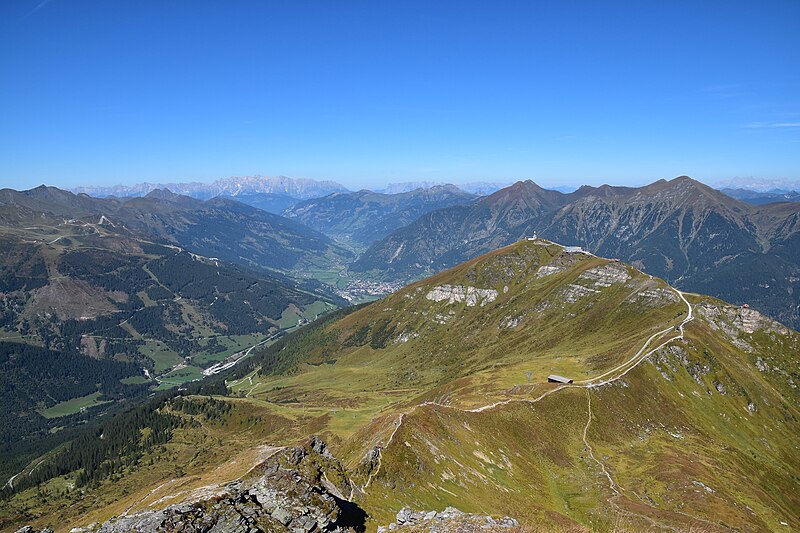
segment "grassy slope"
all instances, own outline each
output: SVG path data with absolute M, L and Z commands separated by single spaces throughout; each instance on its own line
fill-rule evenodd
M 40 410 L 40 414 L 46 418 L 55 418 L 69 415 L 94 406 L 103 404 L 108 402 L 98 401 L 99 391 L 85 396 L 61 402 L 49 408 Z
M 657 523 L 714 530 L 716 525 L 751 530 L 779 530 L 781 520 L 798 528 L 797 465 L 796 435 L 798 431 L 796 402 L 785 401 L 766 380 L 752 380 L 752 370 L 742 366 L 742 355 L 718 345 L 707 356 L 701 340 L 706 326 L 695 324 L 686 347 L 689 360 L 713 368 L 696 382 L 679 364 L 664 378 L 652 363 L 643 364 L 616 383 L 592 390 L 593 418 L 587 436 L 596 456 L 602 460 L 622 495 L 616 496 L 596 463 L 590 459 L 580 435 L 588 419 L 587 392 L 576 388 L 562 390 L 535 404 L 516 402 L 478 414 L 437 406 L 418 408 L 403 417 L 402 425 L 381 455 L 381 467 L 372 480 L 364 502 L 378 523 L 387 522 L 398 507 L 437 508 L 458 503 L 461 510 L 513 515 L 528 523 L 554 527 L 566 517 L 596 529 L 613 529 L 622 513 L 632 513 L 629 528 L 645 528 L 654 519 Z M 757 413 L 747 411 L 749 398 L 760 398 L 762 403 Z M 712 384 L 720 378 L 729 385 L 725 395 L 720 394 Z M 375 432 L 368 430 L 361 436 L 366 439 Z M 384 432 L 380 444 L 388 442 Z
M 229 420 L 218 427 L 186 428 L 150 466 L 144 465 L 104 488 L 89 490 L 86 504 L 70 509 L 72 524 L 83 524 L 115 514 L 179 482 L 196 487 L 221 481 L 220 459 L 253 452 L 255 444 L 287 445 L 313 433 L 322 434 L 350 469 L 360 503 L 371 515 L 371 526 L 388 523 L 401 506 L 437 510 L 451 504 L 471 513 L 509 514 L 531 525 L 545 528 L 583 526 L 601 530 L 639 530 L 657 523 L 709 531 L 725 525 L 751 530 L 777 529 L 783 520 L 798 529 L 797 393 L 790 379 L 797 378 L 800 341 L 795 332 L 759 330 L 750 335 L 734 329 L 730 338 L 701 317 L 687 325 L 687 341 L 675 341 L 615 383 L 594 389 L 566 388 L 537 402 L 515 401 L 478 413 L 463 410 L 502 400 L 530 400 L 555 387 L 543 382 L 550 372 L 581 378 L 596 376 L 634 355 L 651 334 L 685 319 L 686 306 L 675 298 L 655 306 L 629 297 L 647 289 L 664 288 L 663 283 L 628 268 L 631 280 L 602 289 L 571 304 L 563 301 L 563 290 L 570 284 L 593 285 L 580 274 L 607 261 L 582 255 L 563 256 L 558 247 L 522 242 L 437 275 L 313 331 L 282 350 L 267 353 L 273 373 L 252 372 L 230 383 L 235 408 Z M 425 296 L 432 287 L 447 284 L 496 289 L 499 297 L 482 307 L 429 301 Z M 535 272 L 544 264 L 566 266 L 563 272 L 536 279 Z M 36 509 L 48 517 L 65 501 L 56 497 L 51 506 Z M 593 456 L 582 439 L 589 417 L 589 393 L 593 414 L 586 434 Z M 759 356 L 775 369 L 759 372 L 755 365 Z M 524 317 L 515 328 L 502 327 L 506 318 Z M 614 489 L 593 457 L 602 462 L 614 481 Z M 382 448 L 379 457 L 365 458 L 374 447 Z M 243 472 L 225 467 L 229 480 Z M 425 400 L 443 404 L 415 407 Z M 725 306 L 720 302 L 704 299 L 711 306 Z

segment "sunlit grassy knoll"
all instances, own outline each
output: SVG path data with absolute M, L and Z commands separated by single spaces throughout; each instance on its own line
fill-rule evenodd
M 184 367 L 176 369 L 160 377 L 161 382 L 157 389 L 158 390 L 163 390 L 168 389 L 186 382 L 202 379 L 203 376 L 201 368 L 192 365 L 188 365 Z
M 107 403 L 107 401 L 99 401 L 100 391 L 95 393 L 61 402 L 49 408 L 40 410 L 39 413 L 46 418 L 55 418 L 74 414 L 89 408 Z
M 146 342 L 138 348 L 140 352 L 147 357 L 153 360 L 155 366 L 154 370 L 155 374 L 160 374 L 178 364 L 182 362 L 183 358 L 173 351 L 160 341 L 154 342 Z
M 632 357 L 650 335 L 680 321 L 685 314 L 685 306 L 677 301 L 643 314 L 626 302 L 635 289 L 608 288 L 598 297 L 574 304 L 563 303 L 555 290 L 576 280 L 582 271 L 608 262 L 598 258 L 577 258 L 574 270 L 532 282 L 528 277 L 494 280 L 502 296 L 484 308 L 473 309 L 428 301 L 418 289 L 441 283 L 464 283 L 471 270 L 460 268 L 407 288 L 394 295 L 343 318 L 327 330 L 346 343 L 355 332 L 383 320 L 400 317 L 400 323 L 388 337 L 386 347 L 376 349 L 366 344 L 350 349 L 335 343 L 320 350 L 328 356 L 306 356 L 319 363 L 298 365 L 291 373 L 276 376 L 251 374 L 231 385 L 232 393 L 277 402 L 296 402 L 308 407 L 341 408 L 367 401 L 374 392 L 391 399 L 381 404 L 389 413 L 426 400 L 443 401 L 469 407 L 485 404 L 494 399 L 533 396 L 552 387 L 544 383 L 548 374 L 557 373 L 580 379 L 592 377 Z M 523 244 L 511 249 L 522 254 L 520 263 L 535 271 L 539 263 L 528 266 L 530 252 L 539 259 L 550 261 L 557 251 Z M 516 309 L 524 319 L 516 328 L 502 328 L 501 322 Z M 444 325 L 431 320 L 437 313 L 441 316 L 454 308 L 456 315 Z M 478 270 L 501 254 L 491 254 L 472 265 Z M 404 343 L 392 339 L 403 332 L 413 332 Z M 381 392 L 398 389 L 408 391 L 398 395 Z M 481 273 L 473 283 L 478 283 L 489 274 Z M 533 372 L 529 385 L 526 371 Z
M 220 336 L 216 337 L 218 343 L 226 347 L 224 351 L 215 353 L 201 352 L 192 356 L 192 361 L 199 366 L 205 366 L 215 362 L 221 361 L 233 354 L 247 348 L 264 339 L 264 335 L 233 335 L 229 336 Z M 209 341 L 201 339 L 200 343 L 206 345 Z
M 356 431 L 384 412 L 393 412 L 419 392 L 415 389 L 392 390 L 370 386 L 382 381 L 380 373 L 359 372 L 366 381 L 358 383 L 358 371 L 333 371 L 329 368 L 317 368 L 293 376 L 275 377 L 261 377 L 262 381 L 254 378 L 252 386 L 246 377 L 232 387 L 232 396 L 245 395 L 240 401 L 263 402 L 264 407 L 282 416 L 299 417 L 315 416 L 324 418 L 317 428 L 320 434 L 336 437 L 337 441 L 348 438 Z

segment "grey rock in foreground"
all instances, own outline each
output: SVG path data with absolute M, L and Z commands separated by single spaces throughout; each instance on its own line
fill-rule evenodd
M 414 511 L 404 508 L 396 514 L 396 522 L 386 526 L 378 527 L 378 533 L 387 533 L 391 531 L 400 530 L 405 532 L 452 533 L 458 533 L 514 531 L 520 530 L 520 525 L 515 519 L 508 517 L 496 519 L 489 516 L 464 513 L 454 507 L 449 507 L 440 512 L 432 511 Z
M 85 533 L 143 533 L 148 532 L 223 533 L 291 532 L 296 533 L 316 533 L 321 532 L 346 533 L 363 531 L 366 513 L 355 504 L 341 498 L 350 487 L 343 469 L 321 440 L 313 438 L 306 446 L 283 450 L 263 463 L 249 478 L 229 484 L 214 497 L 194 502 L 173 505 L 161 510 L 147 511 L 128 516 L 117 517 L 103 524 L 81 530 Z

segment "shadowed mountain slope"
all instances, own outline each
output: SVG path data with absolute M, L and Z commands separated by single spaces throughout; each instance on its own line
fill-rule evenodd
M 356 192 L 337 193 L 321 198 L 304 201 L 286 210 L 283 214 L 340 241 L 349 243 L 354 246 L 364 248 L 394 231 L 414 221 L 422 215 L 441 208 L 472 203 L 477 197 L 451 185 L 419 188 L 412 191 L 395 194 L 385 194 L 364 190 Z
M 208 242 L 216 236 L 225 245 L 233 242 L 222 238 L 223 220 L 234 226 L 244 219 L 256 229 L 238 228 L 239 235 L 256 242 L 255 233 L 277 228 L 272 234 L 275 243 L 297 226 L 308 235 L 316 236 L 324 248 L 329 239 L 295 223 L 228 200 L 199 201 L 162 191 L 127 204 L 113 200 L 98 200 L 48 187 L 22 192 L 0 190 L 0 344 L 0 363 L 4 376 L 0 412 L 0 473 L 14 474 L 23 459 L 58 440 L 67 430 L 153 392 L 197 379 L 236 359 L 240 352 L 346 302 L 317 293 L 284 277 L 204 255 L 222 248 Z M 214 226 L 217 232 L 188 249 L 171 243 L 192 241 L 198 226 Z M 282 261 L 290 254 L 273 248 Z M 308 252 L 296 250 L 298 261 Z
M 737 303 L 747 303 L 790 325 L 800 325 L 800 235 L 798 223 L 800 204 L 789 203 L 754 206 L 743 203 L 687 177 L 681 177 L 670 181 L 662 180 L 641 188 L 611 187 L 583 187 L 569 194 L 543 190 L 531 182 L 521 182 L 470 205 L 433 211 L 371 246 L 351 268 L 357 271 L 383 272 L 388 277 L 412 279 L 423 273 L 435 272 L 535 233 L 568 244 L 580 245 L 600 255 L 620 258 L 686 289 L 707 293 Z
M 41 186 L 21 193 L 10 189 L 0 190 L 0 223 L 11 226 L 31 226 L 40 216 L 43 223 L 77 221 L 104 224 L 117 233 L 179 246 L 199 254 L 224 260 L 266 273 L 302 277 L 312 269 L 338 270 L 353 257 L 352 253 L 333 242 L 330 238 L 297 222 L 230 199 L 220 197 L 202 201 L 161 189 L 152 190 L 147 196 L 124 199 L 107 198 L 101 199 L 75 194 L 55 188 Z

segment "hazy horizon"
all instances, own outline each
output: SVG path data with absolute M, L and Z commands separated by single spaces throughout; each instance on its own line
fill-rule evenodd
M 706 2 L 695 5 L 651 5 L 616 2 L 567 5 L 451 3 L 394 5 L 370 3 L 244 2 L 234 7 L 214 2 L 104 2 L 97 0 L 16 0 L 0 5 L 0 109 L 0 185 L 25 189 L 44 183 L 65 188 L 89 185 L 210 181 L 227 176 L 265 174 L 338 181 L 350 189 L 379 188 L 387 183 L 413 181 L 463 182 L 532 179 L 544 186 L 592 184 L 638 185 L 685 174 L 710 184 L 745 176 L 790 183 L 800 182 L 800 71 L 798 67 L 800 3 L 782 0 L 761 4 Z
M 28 190 L 42 185 L 51 186 L 73 191 L 85 188 L 135 188 L 139 186 L 150 185 L 165 186 L 195 184 L 210 185 L 219 180 L 254 177 L 286 177 L 292 179 L 307 179 L 318 182 L 331 181 L 343 186 L 351 191 L 365 190 L 380 191 L 410 184 L 420 184 L 423 188 L 438 185 L 452 185 L 465 187 L 476 186 L 481 184 L 494 185 L 503 188 L 519 181 L 529 180 L 544 188 L 569 192 L 586 185 L 595 186 L 605 185 L 618 186 L 641 187 L 662 179 L 668 181 L 687 174 L 661 177 L 646 181 L 637 181 L 630 183 L 618 183 L 611 180 L 590 180 L 553 183 L 531 177 L 523 177 L 508 180 L 484 179 L 464 181 L 412 179 L 378 183 L 370 186 L 349 186 L 347 182 L 337 180 L 277 175 L 256 174 L 248 176 L 227 176 L 206 180 L 172 180 L 160 182 L 145 180 L 105 184 L 82 183 L 73 185 L 61 185 L 44 182 L 26 187 L 8 187 L 19 190 Z M 773 179 L 764 179 L 752 177 L 739 177 L 713 182 L 692 176 L 688 176 L 695 180 L 717 189 L 744 189 L 762 192 L 777 190 L 800 190 L 800 181 Z

